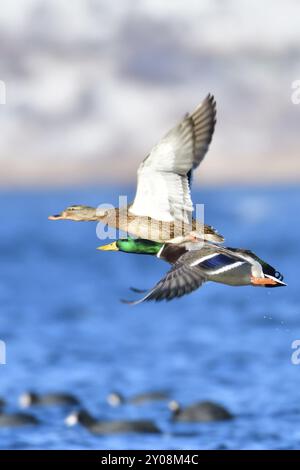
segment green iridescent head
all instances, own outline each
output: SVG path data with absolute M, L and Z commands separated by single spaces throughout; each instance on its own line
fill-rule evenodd
M 153 255 L 157 255 L 157 254 L 163 245 L 162 243 L 152 241 L 144 239 L 136 239 L 129 238 L 125 239 L 120 239 L 114 242 L 107 245 L 101 246 L 96 249 L 103 251 L 120 251 L 128 253 L 143 254 Z

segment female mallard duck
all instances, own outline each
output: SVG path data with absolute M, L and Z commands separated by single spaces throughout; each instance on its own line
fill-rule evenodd
M 138 170 L 138 178 L 136 194 L 133 203 L 124 208 L 103 209 L 80 205 L 70 206 L 59 214 L 49 217 L 50 220 L 99 221 L 110 226 L 132 234 L 137 237 L 162 242 L 188 234 L 192 231 L 197 232 L 201 237 L 214 242 L 222 242 L 224 238 L 211 227 L 198 222 L 192 219 L 193 207 L 190 191 L 191 176 L 192 172 L 202 161 L 207 151 L 213 135 L 216 121 L 216 103 L 213 96 L 208 95 L 192 114 L 188 114 L 179 124 L 169 131 L 151 151 L 141 164 Z
M 188 244 L 157 243 L 146 240 L 139 240 L 125 239 L 97 248 L 101 250 L 112 250 L 123 251 L 128 253 L 151 254 L 172 264 L 172 268 L 167 273 L 142 299 L 135 301 L 125 301 L 126 303 L 137 304 L 145 301 L 156 300 L 154 301 L 168 300 L 188 294 L 200 287 L 206 280 L 233 286 L 244 286 L 249 285 L 267 287 L 277 287 L 286 285 L 283 281 L 283 276 L 271 266 L 249 250 L 223 247 L 209 243 L 202 243 L 201 245 L 196 243 Z

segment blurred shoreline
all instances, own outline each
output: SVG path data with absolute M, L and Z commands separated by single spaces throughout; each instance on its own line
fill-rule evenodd
M 103 161 L 91 160 L 86 161 L 78 160 L 68 162 L 56 160 L 54 165 L 49 162 L 28 162 L 23 166 L 21 161 L 1 165 L 0 182 L 0 188 L 49 188 L 69 188 L 75 186 L 88 186 L 96 184 L 115 185 L 136 185 L 138 167 L 142 159 L 136 161 L 132 158 L 128 160 L 124 159 L 104 166 Z M 233 159 L 229 160 L 230 165 L 225 164 L 229 159 L 208 157 L 195 172 L 193 178 L 193 185 L 198 187 L 205 186 L 238 186 L 244 183 L 251 186 L 260 185 L 289 185 L 300 183 L 300 159 L 296 154 L 294 159 L 289 156 L 289 163 L 282 158 L 269 158 L 261 161 L 245 159 L 240 159 L 234 164 Z
M 189 1 L 185 3 L 173 0 L 162 2 L 143 0 L 139 2 L 124 0 L 117 5 L 113 2 L 77 0 L 72 2 L 29 0 L 10 0 L 2 10 L 0 17 L 0 79 L 6 86 L 6 104 L 0 106 L 0 185 L 16 187 L 68 186 L 98 182 L 122 182 L 134 184 L 138 165 L 163 135 L 201 102 L 208 93 L 214 94 L 217 104 L 217 124 L 208 155 L 195 176 L 195 182 L 203 185 L 257 183 L 300 182 L 299 135 L 300 106 L 292 103 L 293 84 L 299 77 L 300 3 L 289 0 L 285 2 L 266 0 L 263 8 L 258 0 L 243 3 L 233 0 Z

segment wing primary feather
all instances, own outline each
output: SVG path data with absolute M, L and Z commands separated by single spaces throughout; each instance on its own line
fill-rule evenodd
M 141 289 L 133 287 L 130 287 L 130 289 L 131 291 L 136 293 L 140 293 L 142 294 L 147 292 L 149 290 L 147 289 Z
M 179 260 L 153 288 L 142 298 L 135 301 L 127 300 L 121 300 L 122 302 L 127 304 L 136 305 L 146 301 L 156 301 L 158 302 L 164 300 L 169 301 L 175 298 L 181 297 L 192 292 L 201 286 L 206 280 L 205 274 L 196 266 L 195 267 L 185 264 L 184 260 L 182 261 Z

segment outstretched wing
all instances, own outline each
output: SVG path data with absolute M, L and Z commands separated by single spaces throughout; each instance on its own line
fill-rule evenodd
M 135 305 L 147 301 L 153 301 L 171 300 L 176 297 L 181 297 L 192 292 L 200 287 L 206 280 L 205 276 L 198 267 L 189 266 L 183 263 L 179 260 L 155 286 L 142 298 L 136 301 L 131 301 L 123 300 L 124 303 Z
M 191 171 L 201 163 L 207 151 L 213 135 L 216 121 L 216 103 L 213 96 L 208 95 L 192 114 L 186 116 L 178 125 L 168 132 L 154 148 L 138 168 L 138 179 L 136 195 L 130 211 L 134 215 L 151 217 L 157 220 L 169 222 L 180 221 L 189 224 L 192 216 L 193 206 L 191 198 L 189 181 L 191 177 Z
M 236 253 L 232 253 L 228 249 L 211 244 L 206 244 L 201 249 L 189 251 L 181 255 L 164 277 L 142 298 L 136 301 L 122 301 L 126 303 L 135 305 L 147 301 L 152 301 L 171 300 L 176 297 L 180 297 L 190 293 L 197 289 L 207 280 L 212 276 L 221 273 L 237 268 L 245 264 L 250 263 Z

